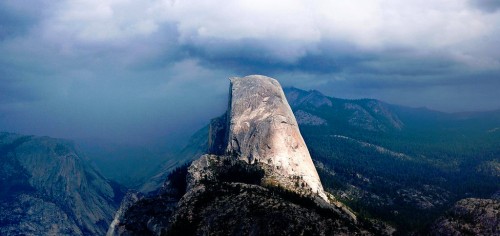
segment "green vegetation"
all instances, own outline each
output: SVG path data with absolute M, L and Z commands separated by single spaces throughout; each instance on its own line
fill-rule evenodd
M 314 160 L 323 164 L 325 168 L 318 171 L 325 188 L 333 192 L 335 196 L 364 217 L 382 219 L 395 225 L 403 233 L 424 228 L 459 199 L 470 197 L 487 198 L 500 189 L 500 179 L 494 168 L 482 167 L 500 162 L 500 132 L 494 129 L 500 126 L 500 112 L 484 115 L 466 116 L 462 114 L 447 114 L 421 109 L 403 108 L 382 104 L 388 113 L 382 116 L 367 105 L 371 100 L 352 100 L 330 99 L 333 103 L 332 107 L 325 106 L 315 107 L 307 104 L 294 107 L 325 119 L 328 126 L 300 126 L 301 132 Z M 359 125 L 347 122 L 355 115 L 360 114 L 344 108 L 346 102 L 358 105 L 374 118 L 367 125 L 363 123 Z M 400 130 L 391 123 L 390 117 L 398 117 L 404 125 Z
M 217 174 L 216 179 L 222 182 L 235 182 L 260 185 L 263 177 L 264 177 L 264 170 L 259 166 L 255 164 L 248 164 L 242 161 L 231 161 L 227 159 L 223 161 L 225 165 L 221 166 L 223 168 L 219 168 L 216 173 Z

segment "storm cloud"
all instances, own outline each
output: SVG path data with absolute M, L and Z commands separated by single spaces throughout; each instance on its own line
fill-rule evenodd
M 95 138 L 133 142 L 146 141 L 194 131 L 225 110 L 229 77 L 251 74 L 264 74 L 277 78 L 283 85 L 309 89 L 317 89 L 330 96 L 353 98 L 371 97 L 402 105 L 427 107 L 445 111 L 487 110 L 500 108 L 497 91 L 500 87 L 500 27 L 500 13 L 497 1 L 479 0 L 432 1 L 428 0 L 397 1 L 393 0 L 321 1 L 201 1 L 187 0 L 167 1 L 159 0 L 21 1 L 8 0 L 0 2 L 0 130 L 70 138 Z

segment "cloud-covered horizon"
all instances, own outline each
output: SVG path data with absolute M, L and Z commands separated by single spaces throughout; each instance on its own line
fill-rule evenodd
M 497 93 L 500 83 L 500 4 L 493 0 L 411 0 L 403 2 L 392 0 L 320 1 L 228 1 L 158 0 L 136 1 L 131 0 L 25 1 L 6 0 L 0 3 L 0 129 L 18 132 L 73 138 L 101 138 L 127 141 L 158 138 L 186 130 L 193 131 L 226 109 L 228 77 L 252 74 L 264 74 L 278 79 L 285 86 L 319 90 L 327 95 L 346 98 L 374 98 L 401 105 L 424 107 L 449 112 L 500 109 Z

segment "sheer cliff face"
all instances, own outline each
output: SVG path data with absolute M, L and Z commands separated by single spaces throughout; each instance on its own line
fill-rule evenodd
M 208 138 L 208 154 L 203 155 L 183 170 L 173 171 L 157 195 L 150 195 L 140 199 L 118 215 L 115 222 L 110 229 L 110 234 L 127 235 L 278 235 L 370 235 L 372 230 L 378 230 L 367 224 L 357 221 L 356 217 L 342 205 L 328 198 L 323 188 L 304 141 L 300 133 L 294 116 L 279 84 L 276 80 L 262 76 L 249 76 L 242 78 L 231 78 L 229 109 L 224 115 L 211 121 Z
M 219 138 L 224 140 L 217 143 L 228 143 L 224 152 L 250 164 L 258 163 L 264 166 L 266 171 L 264 179 L 264 183 L 279 185 L 288 189 L 302 193 L 307 192 L 317 194 L 326 200 L 326 196 L 308 150 L 301 135 L 295 118 L 278 81 L 268 77 L 256 75 L 240 78 L 231 78 L 229 107 L 226 116 L 214 121 L 217 125 L 212 126 L 220 127 L 221 120 L 226 120 L 225 136 Z M 220 133 L 221 128 L 214 128 L 210 130 L 216 130 Z

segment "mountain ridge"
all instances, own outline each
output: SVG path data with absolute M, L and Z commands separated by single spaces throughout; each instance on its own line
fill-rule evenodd
M 107 180 L 89 164 L 85 157 L 80 153 L 74 143 L 67 140 L 55 139 L 48 137 L 26 136 L 3 132 L 0 136 L 0 171 L 2 190 L 0 201 L 0 234 L 42 234 L 75 235 L 92 235 L 105 233 L 123 193 L 123 189 L 118 185 Z

